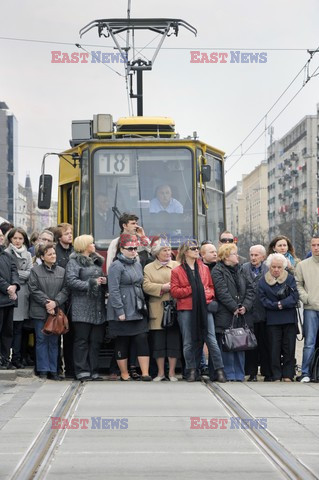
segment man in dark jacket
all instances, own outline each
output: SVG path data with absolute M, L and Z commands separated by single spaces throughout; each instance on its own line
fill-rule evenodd
M 8 253 L 4 251 L 3 247 L 0 247 L 0 369 L 16 369 L 10 362 L 10 351 L 13 335 L 13 310 L 17 300 L 17 292 L 20 288 L 19 279 L 16 265 Z
M 254 286 L 256 294 L 252 309 L 248 315 L 253 325 L 254 332 L 256 336 L 258 345 L 256 349 L 245 352 L 245 372 L 249 377 L 248 381 L 257 381 L 258 366 L 261 365 L 261 373 L 264 377 L 264 381 L 270 381 L 271 374 L 269 352 L 266 328 L 266 312 L 258 297 L 258 285 L 260 278 L 262 278 L 268 269 L 264 262 L 266 255 L 266 249 L 261 245 L 253 245 L 250 249 L 250 261 L 243 264 L 242 269 L 246 277 Z
M 67 223 L 60 223 L 55 230 L 56 244 L 56 251 L 57 259 L 56 264 L 65 269 L 69 261 L 70 256 L 74 250 L 72 245 L 73 239 L 73 228 L 71 224 Z M 69 332 L 63 336 L 63 354 L 65 373 L 65 378 L 74 378 L 73 350 L 74 338 L 74 330 L 72 322 L 72 315 L 70 302 L 70 298 L 65 305 L 65 309 L 69 322 Z M 62 365 L 61 344 L 61 338 L 60 336 L 59 349 L 59 369 L 61 373 L 63 369 Z

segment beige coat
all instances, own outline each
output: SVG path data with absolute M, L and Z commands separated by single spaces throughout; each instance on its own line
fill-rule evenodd
M 300 262 L 296 267 L 296 271 L 295 276 L 300 299 L 303 303 L 304 309 L 308 310 L 312 310 L 319 311 L 319 256 L 312 256 Z
M 178 262 L 171 260 L 165 267 L 156 259 L 155 261 L 145 266 L 144 271 L 144 277 L 143 288 L 146 294 L 150 295 L 149 302 L 149 326 L 150 330 L 161 330 L 161 324 L 163 313 L 163 306 L 162 301 L 168 300 L 171 298 L 169 293 L 165 293 L 161 295 L 161 289 L 164 284 L 170 282 L 172 269 L 179 265 Z

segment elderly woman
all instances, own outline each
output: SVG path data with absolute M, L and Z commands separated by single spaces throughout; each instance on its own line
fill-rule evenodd
M 296 256 L 294 248 L 289 238 L 284 235 L 279 235 L 274 238 L 270 243 L 268 247 L 267 256 L 271 255 L 273 253 L 279 253 L 285 256 L 287 260 L 287 270 L 292 274 L 294 274 L 294 269 L 296 265 L 300 260 Z
M 121 374 L 121 381 L 127 381 L 131 380 L 128 370 L 128 359 L 130 346 L 134 340 L 136 346 L 138 361 L 142 374 L 140 378 L 143 382 L 153 380 L 149 374 L 149 350 L 147 334 L 148 330 L 146 305 L 142 289 L 143 277 L 142 266 L 137 260 L 137 252 L 139 244 L 137 237 L 133 235 L 126 234 L 122 234 L 119 239 L 117 256 L 108 269 L 108 276 L 109 296 L 107 308 L 107 318 L 109 322 L 109 333 L 111 337 L 115 337 L 115 346 L 116 358 Z
M 21 355 L 22 333 L 23 321 L 29 318 L 29 292 L 27 284 L 30 274 L 32 266 L 32 259 L 31 255 L 27 250 L 28 244 L 29 244 L 26 232 L 21 228 L 12 228 L 7 235 L 7 240 L 9 245 L 6 251 L 11 257 L 17 267 L 19 277 L 20 287 L 18 294 L 18 306 L 14 309 L 13 324 L 12 360 L 11 361 L 16 368 L 24 368 L 22 361 Z
M 106 278 L 103 273 L 102 268 L 104 262 L 104 258 L 95 252 L 94 238 L 90 235 L 82 235 L 74 239 L 74 252 L 70 255 L 70 259 L 66 267 L 66 275 L 67 285 L 71 292 L 72 318 L 74 333 L 74 344 L 73 351 L 74 369 L 76 378 L 82 382 L 90 380 L 96 381 L 104 379 L 98 375 L 98 358 L 100 349 L 104 336 L 106 319 L 105 300 L 105 292 Z
M 212 280 L 209 269 L 203 263 L 199 258 L 199 247 L 196 241 L 189 241 L 179 247 L 177 259 L 181 265 L 173 269 L 171 277 L 171 296 L 177 299 L 178 321 L 182 336 L 184 357 L 186 365 L 186 380 L 190 382 L 196 381 L 200 370 L 200 364 L 203 342 L 207 345 L 217 376 L 217 381 L 221 382 L 225 382 L 222 356 L 216 340 L 213 315 L 207 309 L 207 305 L 211 303 L 215 295 Z
M 296 331 L 296 312 L 295 308 L 299 297 L 294 277 L 286 271 L 288 262 L 284 255 L 276 253 L 269 255 L 266 261 L 269 271 L 263 276 L 259 282 L 259 297 L 266 310 L 266 319 L 269 342 L 272 377 L 272 381 L 279 381 L 292 382 L 295 375 L 295 353 Z
M 171 246 L 164 239 L 160 239 L 152 245 L 151 253 L 155 260 L 147 265 L 144 270 L 144 277 L 143 288 L 145 293 L 149 295 L 149 321 L 151 350 L 158 367 L 158 374 L 153 381 L 160 381 L 165 380 L 164 363 L 167 356 L 169 364 L 169 381 L 177 381 L 175 374 L 176 361 L 180 356 L 180 332 L 177 324 L 164 330 L 161 326 L 163 314 L 163 301 L 170 300 L 170 284 L 172 269 L 179 264 L 171 259 Z
M 59 307 L 62 308 L 68 297 L 68 291 L 65 285 L 65 269 L 56 265 L 56 254 L 54 246 L 51 242 L 47 244 L 39 246 L 39 253 L 41 257 L 42 263 L 32 268 L 29 279 L 30 305 L 30 316 L 34 321 L 36 337 L 36 368 L 40 378 L 44 379 L 61 380 L 57 373 L 58 367 L 58 335 L 45 335 L 42 330 L 48 314 L 54 314 L 55 309 Z
M 255 295 L 254 288 L 251 282 L 246 278 L 241 269 L 238 258 L 237 247 L 234 243 L 226 243 L 221 245 L 218 251 L 218 257 L 219 261 L 212 271 L 212 275 L 217 299 L 219 305 L 218 310 L 215 315 L 215 326 L 219 345 L 221 342 L 222 332 L 230 326 L 233 320 L 234 316 L 238 319 L 235 323 L 242 324 L 242 316 L 251 309 Z M 244 381 L 245 373 L 245 352 L 222 352 L 225 374 L 228 381 Z

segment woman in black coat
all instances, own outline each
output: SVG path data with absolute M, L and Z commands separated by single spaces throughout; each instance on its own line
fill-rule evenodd
M 285 270 L 288 263 L 286 258 L 281 254 L 276 253 L 269 255 L 266 261 L 269 270 L 259 282 L 259 297 L 266 310 L 266 319 L 270 350 L 270 356 L 272 376 L 272 381 L 279 381 L 292 382 L 295 375 L 295 353 L 296 331 L 296 307 L 299 297 L 294 277 Z
M 238 263 L 237 247 L 232 243 L 230 244 L 224 244 L 219 248 L 218 253 L 219 261 L 211 273 L 215 289 L 216 299 L 218 302 L 218 311 L 214 314 L 216 335 L 219 345 L 221 345 L 222 332 L 230 326 L 233 320 L 234 316 L 238 319 L 235 323 L 241 323 L 242 317 L 251 309 L 255 295 L 254 288 L 252 284 L 243 273 Z M 222 352 L 225 374 L 228 381 L 243 381 L 245 377 L 245 352 Z

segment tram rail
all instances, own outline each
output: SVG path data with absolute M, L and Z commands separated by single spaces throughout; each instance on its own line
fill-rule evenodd
M 250 438 L 261 449 L 264 454 L 288 479 L 295 480 L 313 480 L 319 478 L 297 459 L 275 439 L 269 430 L 263 429 L 255 429 L 249 428 L 249 421 L 256 420 L 227 392 L 226 392 L 217 384 L 207 380 L 205 383 L 207 388 L 212 392 L 223 407 L 231 414 L 241 419 L 248 427 L 244 431 Z
M 17 467 L 12 476 L 12 480 L 21 480 L 43 478 L 46 471 L 49 465 L 61 434 L 61 430 L 53 430 L 51 427 L 51 417 L 49 417 L 32 443 Z M 61 417 L 67 417 L 79 400 L 84 387 L 79 381 L 73 381 L 68 387 L 53 409 L 52 416 Z
M 75 412 L 85 388 L 90 387 L 77 381 L 72 381 L 54 407 L 52 412 L 16 468 L 12 476 L 12 480 L 39 480 L 45 478 L 53 462 L 55 456 L 62 444 L 67 431 L 62 429 L 52 429 L 51 417 L 71 418 Z M 236 400 L 218 384 L 204 379 L 202 385 L 207 388 L 229 415 L 239 418 L 247 427 L 244 432 L 263 454 L 285 478 L 293 480 L 313 480 L 318 478 L 307 466 L 302 463 L 279 442 L 268 429 L 257 429 L 249 428 L 249 423 L 257 420 Z

